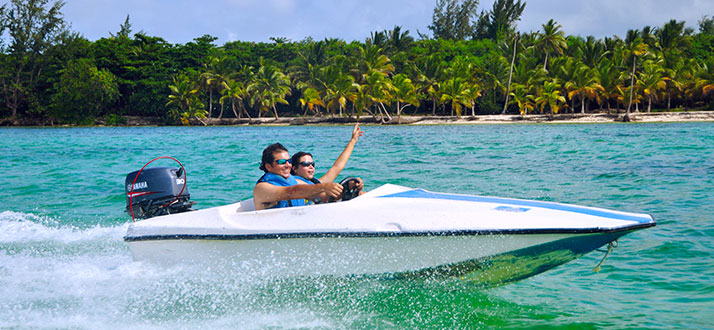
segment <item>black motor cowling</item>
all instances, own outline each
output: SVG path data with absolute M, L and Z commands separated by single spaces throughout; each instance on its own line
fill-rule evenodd
M 144 168 L 137 178 L 137 171 L 128 174 L 125 181 L 126 203 L 126 212 L 130 214 L 133 207 L 133 217 L 145 219 L 161 215 L 190 211 L 193 204 L 190 200 L 190 195 L 186 186 L 186 174 L 181 168 L 161 167 Z

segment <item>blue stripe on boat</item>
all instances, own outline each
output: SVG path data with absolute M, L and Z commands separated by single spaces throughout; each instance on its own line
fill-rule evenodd
M 563 211 L 578 213 L 620 220 L 635 221 L 641 223 L 648 223 L 653 221 L 651 217 L 641 216 L 629 214 L 622 214 L 600 209 L 593 209 L 579 206 L 537 201 L 513 199 L 496 197 L 488 197 L 465 195 L 438 193 L 431 192 L 421 189 L 416 189 L 378 197 L 387 198 L 415 198 L 438 199 L 479 202 L 542 208 Z

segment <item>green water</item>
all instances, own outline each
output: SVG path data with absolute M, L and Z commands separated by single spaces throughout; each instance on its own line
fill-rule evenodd
M 348 141 L 352 127 L 213 127 L 0 129 L 0 328 L 269 328 L 273 329 L 530 328 L 549 327 L 569 329 L 675 328 L 714 329 L 714 123 L 674 123 L 670 124 L 504 125 L 400 127 L 367 126 L 343 175 L 362 176 L 369 190 L 387 182 L 436 191 L 554 201 L 653 214 L 659 225 L 623 237 L 598 274 L 591 270 L 604 255 L 599 251 L 527 280 L 484 291 L 457 280 L 436 281 L 329 278 L 271 279 L 269 269 L 250 269 L 248 273 L 233 271 L 242 265 L 228 265 L 221 269 L 203 269 L 184 264 L 166 268 L 133 261 L 122 238 L 131 219 L 124 212 L 123 182 L 126 175 L 158 156 L 170 155 L 182 161 L 188 172 L 188 186 L 197 208 L 217 206 L 250 197 L 254 182 L 261 174 L 258 167 L 261 150 L 277 140 L 293 151 L 312 151 L 320 174 L 326 170 Z M 159 160 L 156 165 L 173 166 L 170 160 Z

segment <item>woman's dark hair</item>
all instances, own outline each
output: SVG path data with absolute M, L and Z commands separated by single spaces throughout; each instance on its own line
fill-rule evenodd
M 304 156 L 308 155 L 311 157 L 313 157 L 311 153 L 301 151 L 296 153 L 291 157 L 291 162 L 293 165 L 293 166 L 291 170 L 291 174 L 295 174 L 295 168 L 299 166 L 300 159 Z
M 274 162 L 274 153 L 281 151 L 289 152 L 284 146 L 279 143 L 275 143 L 270 145 L 263 150 L 261 164 L 259 168 L 263 171 L 267 173 L 267 169 L 265 167 L 266 164 L 270 164 Z

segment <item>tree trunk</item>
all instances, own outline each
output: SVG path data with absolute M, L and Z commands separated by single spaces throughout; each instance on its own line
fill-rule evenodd
M 401 122 L 401 110 L 400 103 L 401 102 L 397 101 L 397 121 L 398 119 L 397 123 L 400 124 Z
M 387 110 L 385 105 L 381 102 L 378 103 L 382 106 L 382 108 L 388 119 L 390 122 L 392 119 L 392 118 L 389 113 L 388 110 Z
M 213 96 L 212 98 L 213 92 L 211 88 L 209 91 L 209 105 L 208 118 L 211 118 L 212 114 L 212 109 L 213 101 L 212 103 L 213 98 Z
M 633 68 L 631 78 L 630 93 L 628 106 L 626 112 L 624 121 L 630 122 L 630 118 L 629 117 L 632 103 L 634 88 L 634 81 L 636 69 L 636 55 L 633 60 Z
M 240 119 L 240 114 L 236 112 L 235 105 L 235 100 L 232 99 L 232 110 L 234 114 L 235 118 Z
M 22 71 L 21 68 L 17 71 L 15 78 L 14 84 L 12 81 L 8 92 L 8 88 L 5 84 L 3 79 L 4 90 L 6 97 L 6 103 L 7 107 L 11 110 L 11 118 L 14 119 L 17 117 L 18 108 L 20 107 L 21 99 L 22 99 L 21 94 L 20 85 L 21 87 L 21 75 Z
M 224 103 L 221 103 L 221 107 L 220 112 L 218 118 L 218 119 L 222 119 L 222 117 L 224 110 Z
M 384 115 L 381 108 L 378 105 L 374 106 L 378 109 L 379 113 L 379 118 L 381 124 L 385 123 L 384 116 Z M 373 117 L 374 117 L 376 121 L 377 117 L 376 119 L 376 113 L 377 112 L 373 113 Z
M 652 95 L 651 97 L 651 94 L 648 98 L 648 105 L 647 112 L 650 113 L 651 113 Z
M 243 102 L 243 100 L 240 100 L 239 106 L 242 112 L 243 111 L 245 113 L 249 120 L 250 119 L 251 119 L 250 115 L 247 110 Z
M 667 99 L 668 97 L 667 106 L 667 107 L 668 112 L 671 108 L 671 92 L 669 91 L 667 91 Z
M 274 111 L 275 118 L 276 120 L 279 119 L 277 112 L 277 110 L 276 105 L 272 105 L 274 106 L 272 107 Z
M 437 104 L 436 100 L 432 99 L 433 102 L 432 107 L 432 116 L 433 116 L 437 115 L 435 114 L 436 110 L 436 104 Z
M 502 110 L 502 115 L 505 115 L 507 110 L 508 103 L 510 94 L 510 88 L 512 79 L 512 75 L 514 67 L 515 60 L 516 54 L 516 44 L 518 37 L 517 33 L 514 37 L 514 48 L 510 69 L 509 74 L 509 78 L 507 86 L 506 99 L 504 105 L 503 112 Z

